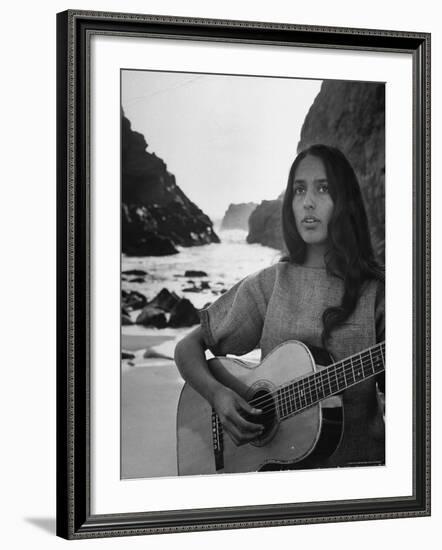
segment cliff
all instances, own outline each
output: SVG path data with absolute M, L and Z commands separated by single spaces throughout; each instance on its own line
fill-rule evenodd
M 282 199 L 268 200 L 262 201 L 252 213 L 249 219 L 249 232 L 246 239 L 249 244 L 257 243 L 281 250 L 283 250 L 284 245 L 282 233 L 281 218 Z
M 336 147 L 344 152 L 354 168 L 360 183 L 368 214 L 373 244 L 377 258 L 383 264 L 384 258 L 385 192 L 384 188 L 385 170 L 385 88 L 383 84 L 339 81 L 324 81 L 305 119 L 297 148 L 298 152 L 315 143 L 322 143 Z M 248 242 L 260 242 L 283 249 L 281 230 L 280 200 L 262 202 L 250 219 L 250 228 Z
M 359 82 L 325 81 L 322 85 L 320 92 L 313 103 L 307 115 L 302 128 L 298 152 L 315 143 L 322 143 L 339 148 L 347 157 L 354 168 L 360 184 L 366 207 L 370 225 L 372 241 L 378 260 L 383 263 L 385 243 L 384 236 L 385 224 L 385 84 Z
M 122 114 L 122 252 L 128 255 L 142 256 L 147 255 L 163 255 L 177 253 L 176 245 L 191 246 L 219 242 L 211 221 L 183 192 L 176 183 L 174 175 L 168 172 L 165 162 L 153 153 L 146 152 L 147 144 L 143 135 L 132 130 L 129 120 Z
M 224 215 L 221 225 L 221 229 L 239 229 L 248 230 L 249 226 L 249 218 L 251 214 L 257 206 L 255 203 L 248 203 L 230 204 Z

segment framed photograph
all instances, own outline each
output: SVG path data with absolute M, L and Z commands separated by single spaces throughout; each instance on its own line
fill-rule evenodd
M 430 37 L 429 33 L 321 27 L 68 10 L 57 15 L 58 334 L 57 423 L 57 535 L 71 539 L 430 515 Z

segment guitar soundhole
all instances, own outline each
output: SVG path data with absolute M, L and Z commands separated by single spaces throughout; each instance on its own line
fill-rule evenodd
M 263 412 L 257 416 L 254 415 L 247 419 L 253 422 L 263 425 L 264 430 L 258 439 L 251 443 L 257 445 L 267 442 L 269 438 L 273 435 L 277 426 L 277 417 L 275 401 L 271 392 L 266 389 L 261 389 L 255 392 L 249 402 L 256 408 L 262 409 Z

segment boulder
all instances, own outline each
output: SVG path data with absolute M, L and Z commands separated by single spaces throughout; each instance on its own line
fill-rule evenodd
M 169 326 L 174 328 L 181 327 L 187 327 L 199 324 L 199 316 L 197 311 L 191 302 L 185 298 L 183 298 L 178 302 L 172 310 L 169 322 Z
M 121 317 L 121 325 L 124 326 L 132 325 L 134 324 L 130 317 L 128 315 L 124 315 L 124 313 Z
M 186 270 L 184 276 L 187 277 L 206 277 L 209 275 L 205 272 L 200 270 Z
M 158 328 L 165 328 L 167 325 L 167 321 L 166 316 L 163 310 L 150 306 L 146 306 L 141 312 L 136 319 L 136 323 L 145 326 L 152 326 Z
M 179 296 L 174 292 L 170 292 L 168 289 L 164 288 L 155 296 L 156 297 L 147 304 L 151 307 L 154 307 L 162 310 L 166 312 L 170 312 L 173 308 L 180 300 Z
M 135 291 L 129 291 L 122 290 L 122 306 L 127 310 L 135 310 L 143 308 L 147 303 L 147 299 L 144 295 L 139 292 Z
M 137 269 L 131 269 L 133 270 L 128 270 L 122 271 L 122 274 L 127 275 L 139 276 L 141 277 L 147 275 L 147 272 L 143 270 Z

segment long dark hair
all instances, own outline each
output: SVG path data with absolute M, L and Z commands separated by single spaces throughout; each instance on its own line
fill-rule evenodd
M 327 177 L 330 195 L 334 204 L 332 216 L 328 226 L 328 246 L 325 256 L 326 269 L 329 273 L 342 279 L 344 283 L 344 292 L 340 306 L 328 307 L 323 313 L 322 318 L 323 323 L 322 342 L 325 347 L 332 330 L 347 320 L 356 307 L 364 282 L 371 279 L 383 279 L 383 271 L 376 262 L 371 241 L 367 216 L 359 184 L 355 172 L 344 154 L 334 147 L 319 144 L 311 146 L 298 154 L 291 167 L 282 207 L 282 223 L 284 240 L 289 254 L 284 260 L 303 265 L 306 259 L 307 246 L 297 230 L 292 207 L 294 178 L 298 165 L 308 154 L 318 158 L 323 162 Z

